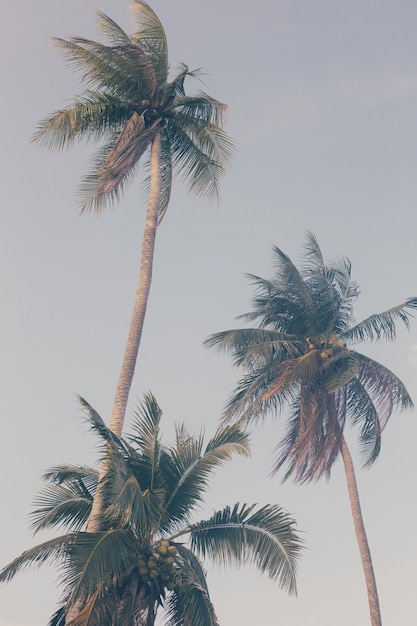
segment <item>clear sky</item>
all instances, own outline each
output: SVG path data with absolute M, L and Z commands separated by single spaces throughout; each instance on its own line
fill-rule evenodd
M 247 5 L 230 0 L 155 2 L 151 3 L 166 27 L 172 67 L 183 61 L 206 72 L 204 89 L 229 105 L 228 131 L 237 139 L 237 155 L 224 183 L 219 207 L 190 198 L 177 180 L 169 210 L 158 234 L 154 280 L 131 404 L 147 390 L 152 390 L 165 413 L 164 434 L 169 440 L 175 421 L 187 421 L 197 432 L 203 424 L 211 435 L 238 375 L 227 358 L 201 347 L 210 333 L 234 327 L 236 316 L 251 309 L 251 290 L 245 272 L 270 276 L 273 244 L 299 260 L 307 229 L 315 233 L 327 259 L 347 253 L 363 292 L 357 304 L 357 320 L 417 295 L 417 36 L 417 4 L 410 0 L 261 0 Z M 2 2 L 0 47 L 2 96 L 0 100 L 2 127 L 0 182 L 2 192 L 0 261 L 2 305 L 0 373 L 2 430 L 0 464 L 0 562 L 1 566 L 44 537 L 31 538 L 26 520 L 43 471 L 57 463 L 95 463 L 96 447 L 76 403 L 76 393 L 84 396 L 108 420 L 135 289 L 145 201 L 139 183 L 133 185 L 118 207 L 98 218 L 76 214 L 73 189 L 87 166 L 91 145 L 59 155 L 40 151 L 28 143 L 38 121 L 79 91 L 77 80 L 47 40 L 51 36 L 79 35 L 96 39 L 95 10 L 100 9 L 129 30 L 127 0 L 57 0 Z M 221 573 L 207 565 L 210 590 L 222 625 L 367 626 L 369 622 L 365 587 L 353 530 L 342 468 L 337 463 L 330 482 L 300 487 L 269 477 L 273 452 L 283 421 L 269 421 L 253 435 L 253 459 L 238 460 L 219 472 L 202 515 L 231 502 L 279 503 L 294 515 L 308 547 L 300 564 L 298 598 L 289 597 L 251 568 Z M 356 461 L 360 494 L 376 572 L 385 626 L 417 626 L 415 606 L 417 547 L 415 444 L 417 438 L 416 413 L 394 415 L 384 435 L 381 457 L 371 471 L 361 471 L 352 433 L 347 433 Z M 0 626 L 43 626 L 53 611 L 57 596 L 54 570 L 43 569 L 25 574 L 0 590 Z M 378 359 L 400 376 L 417 402 L 417 321 L 409 334 L 401 331 L 395 344 L 365 347 L 366 353 Z

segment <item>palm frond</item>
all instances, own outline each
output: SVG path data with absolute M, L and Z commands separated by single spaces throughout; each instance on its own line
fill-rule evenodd
M 255 294 L 252 300 L 254 309 L 250 312 L 237 317 L 246 321 L 256 321 L 259 326 L 265 328 L 272 328 L 279 332 L 297 336 L 301 339 L 310 336 L 314 336 L 320 332 L 320 325 L 315 309 L 315 302 L 303 278 L 291 261 L 281 250 L 275 247 L 276 263 L 278 267 L 275 278 L 268 280 L 252 274 L 246 275 L 255 287 Z
M 131 182 L 136 174 L 139 165 L 138 161 L 133 167 L 115 187 L 109 190 L 106 194 L 100 193 L 100 181 L 101 171 L 109 153 L 111 152 L 120 135 L 120 131 L 114 131 L 108 138 L 105 144 L 99 148 L 93 160 L 89 171 L 81 180 L 76 191 L 77 208 L 81 214 L 92 211 L 99 215 L 106 207 L 112 207 L 119 199 L 126 186 Z
M 280 378 L 281 386 L 278 390 L 278 380 L 276 376 L 277 369 L 274 364 L 267 364 L 262 368 L 258 368 L 255 372 L 245 375 L 239 380 L 233 393 L 228 400 L 225 406 L 222 419 L 227 423 L 237 421 L 245 426 L 254 420 L 261 420 L 266 419 L 266 415 L 270 412 L 275 415 L 281 411 L 286 402 L 290 402 L 294 396 L 293 384 L 286 385 L 285 378 Z M 265 395 L 271 388 L 273 384 L 275 388 L 275 393 L 271 394 Z
M 174 79 L 166 84 L 164 90 L 164 100 L 175 108 L 177 99 L 186 95 L 185 90 L 184 84 L 187 77 L 199 77 L 199 70 L 192 71 L 191 72 L 186 64 L 182 63 L 179 67 L 179 71 L 176 75 Z
M 89 205 L 93 204 L 97 205 L 108 197 L 112 197 L 119 186 L 126 177 L 130 177 L 130 172 L 136 168 L 140 159 L 150 145 L 157 131 L 158 124 L 154 123 L 151 127 L 145 129 L 145 125 L 144 114 L 139 115 L 137 112 L 133 112 L 130 118 L 118 135 L 117 140 L 105 156 L 105 159 L 100 163 L 95 185 L 92 189 L 91 198 Z
M 396 322 L 400 321 L 409 329 L 410 320 L 413 316 L 412 311 L 417 309 L 417 298 L 409 298 L 403 303 L 386 311 L 371 316 L 354 326 L 342 334 L 341 337 L 346 343 L 352 343 L 361 342 L 367 340 L 373 341 L 384 340 L 394 340 L 396 336 Z
M 168 92 L 173 91 L 172 96 L 176 95 L 175 104 L 175 108 L 180 114 L 182 118 L 188 122 L 191 120 L 198 120 L 207 125 L 219 126 L 223 126 L 226 120 L 227 110 L 227 106 L 202 91 L 197 94 L 192 96 L 186 96 L 185 93 L 177 93 L 183 91 L 183 81 L 186 76 L 197 75 L 191 72 L 184 66 L 183 74 L 168 86 Z
M 320 375 L 321 360 L 317 350 L 311 350 L 299 357 L 275 363 L 272 359 L 242 378 L 238 383 L 236 390 L 227 403 L 223 417 L 227 421 L 239 419 L 241 423 L 246 424 L 269 411 L 275 413 L 281 409 L 285 403 L 289 402 L 295 398 L 301 385 L 307 386 L 315 383 Z
M 97 42 L 78 37 L 67 39 L 53 38 L 53 42 L 72 69 L 83 72 L 81 80 L 89 88 L 119 97 L 123 101 L 135 101 L 139 103 L 143 98 L 154 102 L 158 89 L 154 69 L 145 52 L 135 44 L 129 43 L 119 46 L 110 47 Z
M 208 589 L 206 575 L 206 571 L 195 553 L 185 545 L 176 543 L 176 545 L 183 564 L 182 567 L 181 574 L 185 569 L 192 573 L 193 581 L 197 583 L 200 587 L 208 592 Z
M 31 522 L 30 526 L 35 534 L 41 530 L 48 528 L 59 526 L 73 530 L 79 530 L 83 528 L 87 522 L 90 513 L 94 495 L 94 491 L 90 492 L 83 483 L 71 481 L 64 484 L 51 484 L 44 487 L 34 501 L 34 505 L 37 507 L 30 515 Z
M 220 182 L 230 161 L 234 149 L 233 142 L 221 127 L 210 125 L 197 118 L 185 118 L 181 115 L 173 117 L 169 117 L 166 132 L 171 144 L 172 156 L 174 168 L 188 185 L 191 192 L 197 196 L 218 199 L 219 195 Z
M 388 369 L 379 363 L 359 353 L 354 353 L 359 367 L 357 376 L 349 383 L 346 389 L 347 397 L 347 408 L 348 416 L 354 426 L 360 426 L 360 435 L 361 453 L 364 467 L 370 467 L 375 461 L 379 455 L 381 446 L 381 435 L 388 421 L 395 410 L 404 410 L 411 409 L 413 405 L 411 398 L 404 385 L 399 378 Z
M 142 0 L 133 0 L 131 5 L 134 28 L 132 35 L 132 39 L 144 52 L 151 62 L 154 70 L 158 86 L 161 87 L 167 82 L 168 72 L 168 48 L 166 36 L 163 26 L 156 14 L 147 3 Z
M 172 592 L 167 599 L 166 606 L 167 617 L 166 624 L 171 624 L 175 626 L 191 624 L 202 624 L 206 626 L 218 626 L 217 618 L 210 598 L 206 580 L 206 574 L 200 562 L 196 556 L 191 550 L 182 545 L 178 545 L 179 553 L 181 557 L 182 563 L 179 575 L 180 579 Z
M 166 605 L 167 616 L 165 622 L 165 626 L 186 626 L 192 624 L 197 624 L 200 626 L 220 626 L 207 590 L 196 584 L 192 584 L 192 580 L 186 580 L 181 587 L 176 587 L 173 592 L 169 595 Z
M 106 507 L 103 516 L 108 526 L 112 527 L 129 527 L 140 537 L 145 539 L 151 536 L 158 530 L 165 497 L 165 490 L 160 487 L 149 488 L 149 484 L 141 485 L 139 481 L 143 474 L 141 466 L 141 460 L 131 453 L 128 459 L 124 460 L 110 454 L 109 463 L 109 469 L 106 477 L 105 494 Z M 148 477 L 147 472 L 144 477 Z
M 221 511 L 215 512 L 210 519 L 190 526 L 191 543 L 192 549 L 222 566 L 232 564 L 238 567 L 245 563 L 251 563 L 273 580 L 277 580 L 281 587 L 292 593 L 296 593 L 296 571 L 302 543 L 294 528 L 294 522 L 285 511 L 278 506 L 267 505 L 254 511 L 254 506 L 236 504 L 233 508 L 227 507 Z
M 114 449 L 124 449 L 125 447 L 123 441 L 116 436 L 106 425 L 101 417 L 95 409 L 82 397 L 78 395 L 78 400 L 93 431 L 95 431 L 105 443 Z
M 123 582 L 127 573 L 135 566 L 141 547 L 131 531 L 127 529 L 112 529 L 107 531 L 97 533 L 81 532 L 76 534 L 76 539 L 71 545 L 66 555 L 66 560 L 62 566 L 63 578 L 67 587 L 71 589 L 71 595 L 68 601 L 68 606 L 73 605 L 78 599 L 84 600 L 100 590 Z
M 329 394 L 320 384 L 315 387 L 302 387 L 297 397 L 292 400 L 291 405 L 292 410 L 287 425 L 286 433 L 276 448 L 276 457 L 273 467 L 272 474 L 276 474 L 282 467 L 286 467 L 284 481 L 290 477 L 296 482 L 301 484 L 318 480 L 324 477 L 329 479 L 333 465 L 340 453 L 340 444 L 346 417 L 346 411 L 339 409 L 334 394 Z
M 38 567 L 47 561 L 59 564 L 68 551 L 77 539 L 79 533 L 68 533 L 68 534 L 51 539 L 25 551 L 0 571 L 0 583 L 6 583 L 13 579 L 16 574 L 31 567 Z
M 231 354 L 234 366 L 241 367 L 250 372 L 256 371 L 258 367 L 272 360 L 278 363 L 290 358 L 295 358 L 300 356 L 304 353 L 306 346 L 305 340 L 293 335 L 263 328 L 253 328 L 249 329 L 234 329 L 214 334 L 205 340 L 203 346 L 212 347 Z
M 204 449 L 202 451 L 203 437 L 177 438 L 177 446 L 168 450 L 166 456 L 162 459 L 164 478 L 168 486 L 168 495 L 165 505 L 165 518 L 162 523 L 171 524 L 186 520 L 195 506 L 203 500 L 204 494 L 208 487 L 209 479 L 215 469 L 231 459 L 235 454 L 249 457 L 249 436 L 238 425 L 220 427 Z
M 51 617 L 49 623 L 48 621 L 48 626 L 65 626 L 66 616 L 65 608 L 65 604 L 62 605 L 56 610 Z
M 98 10 L 97 14 L 98 18 L 98 27 L 101 32 L 108 38 L 110 45 L 121 46 L 130 43 L 130 38 L 121 27 L 108 16 Z
M 144 475 L 144 484 L 151 489 L 158 484 L 159 472 L 158 468 L 160 451 L 160 425 L 162 413 L 156 399 L 152 393 L 145 394 L 143 402 L 137 407 L 132 424 L 132 435 L 127 438 L 133 444 L 134 444 L 139 452 L 142 469 L 140 474 Z
M 38 129 L 32 137 L 32 141 L 38 143 L 51 150 L 63 150 L 69 147 L 75 140 L 90 141 L 100 140 L 113 130 L 121 131 L 132 114 L 131 108 L 110 95 L 88 90 L 82 96 L 74 97 L 71 105 L 66 109 L 58 111 L 49 116 L 40 123 Z
M 86 489 L 86 495 L 93 493 L 97 483 L 98 473 L 97 469 L 82 465 L 74 465 L 68 464 L 55 466 L 44 472 L 41 479 L 46 482 L 51 482 L 56 484 L 69 483 L 77 483 L 83 490 Z
M 308 265 L 310 267 L 314 270 L 321 270 L 324 266 L 324 259 L 317 239 L 315 235 L 310 231 L 306 231 L 306 241 L 304 246 L 305 252 L 305 258 Z

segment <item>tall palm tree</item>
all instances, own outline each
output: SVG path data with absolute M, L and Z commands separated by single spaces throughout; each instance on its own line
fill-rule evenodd
M 132 382 L 143 327 L 151 281 L 156 230 L 166 211 L 170 196 L 173 170 L 178 172 L 196 195 L 218 199 L 220 181 L 233 151 L 233 144 L 222 128 L 227 107 L 203 92 L 190 96 L 186 95 L 184 83 L 187 77 L 196 78 L 201 72 L 190 71 L 186 65 L 181 65 L 177 74 L 171 79 L 169 75 L 167 40 L 162 24 L 152 9 L 142 0 L 132 0 L 133 33 L 129 36 L 108 16 L 98 12 L 100 30 L 106 38 L 108 45 L 78 37 L 53 40 L 74 69 L 81 71 L 81 81 L 86 90 L 74 98 L 68 108 L 55 112 L 43 121 L 33 139 L 47 148 L 62 150 L 78 140 L 101 142 L 90 173 L 83 178 L 79 190 L 80 212 L 92 210 L 98 213 L 119 199 L 121 193 L 137 172 L 140 161 L 144 161 L 145 179 L 148 190 L 148 204 L 143 237 L 139 279 L 129 332 L 109 426 L 117 436 L 121 436 L 128 398 Z
M 248 435 L 236 425 L 220 427 L 206 446 L 202 436 L 193 436 L 184 425 L 177 426 L 175 445 L 167 446 L 162 443 L 159 432 L 161 411 L 154 397 L 148 394 L 136 415 L 131 436 L 120 440 L 107 428 L 98 414 L 83 400 L 89 421 L 103 443 L 103 451 L 110 462 L 103 489 L 105 503 L 102 530 L 96 533 L 84 532 L 98 480 L 97 472 L 86 467 L 66 466 L 53 468 L 45 476 L 48 483 L 38 498 L 32 518 L 34 531 L 60 526 L 69 532 L 27 550 L 0 572 L 0 582 L 8 582 L 22 569 L 48 561 L 57 563 L 63 588 L 62 602 L 49 622 L 50 626 L 74 625 L 79 626 L 153 626 L 159 608 L 165 612 L 168 626 L 195 624 L 202 626 L 217 626 L 217 620 L 208 590 L 205 571 L 201 559 L 209 558 L 219 565 L 251 563 L 290 593 L 296 590 L 296 569 L 302 546 L 292 519 L 277 505 L 259 507 L 237 504 L 215 512 L 205 521 L 195 521 L 195 510 L 201 503 L 213 471 L 237 454 L 248 456 Z
M 401 320 L 408 328 L 411 312 L 417 308 L 417 298 L 410 298 L 400 305 L 355 324 L 353 305 L 359 294 L 358 286 L 351 278 L 351 265 L 347 257 L 326 265 L 315 237 L 308 233 L 304 266 L 299 270 L 280 249 L 274 248 L 276 271 L 271 280 L 250 276 L 256 288 L 253 311 L 240 317 L 247 322 L 255 322 L 255 328 L 237 329 L 214 334 L 205 344 L 231 353 L 235 365 L 245 372 L 225 409 L 225 422 L 237 421 L 244 424 L 262 421 L 268 413 L 276 414 L 289 407 L 287 431 L 278 446 L 273 473 L 286 466 L 285 478 L 292 477 L 298 484 L 330 476 L 331 470 L 340 453 L 344 464 L 354 524 L 366 580 L 372 626 L 381 626 L 381 620 L 377 590 L 370 552 L 363 522 L 352 459 L 344 437 L 344 429 L 347 421 L 357 428 L 365 467 L 369 467 L 379 456 L 382 430 L 395 410 L 412 408 L 412 401 L 402 382 L 386 367 L 357 351 L 353 346 L 361 341 L 394 340 L 396 333 L 396 322 Z

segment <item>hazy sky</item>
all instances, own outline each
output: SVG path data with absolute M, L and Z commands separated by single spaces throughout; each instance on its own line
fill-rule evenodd
M 131 403 L 151 389 L 164 411 L 164 434 L 169 441 L 175 421 L 185 420 L 198 432 L 202 424 L 210 436 L 238 376 L 225 356 L 203 349 L 202 342 L 210 333 L 236 326 L 235 317 L 251 308 L 252 291 L 244 273 L 271 275 L 271 247 L 275 244 L 299 261 L 307 229 L 315 233 L 327 259 L 347 253 L 363 292 L 357 304 L 357 320 L 416 296 L 417 234 L 417 4 L 407 0 L 259 0 L 248 9 L 233 0 L 152 2 L 166 29 L 172 66 L 181 61 L 206 72 L 204 89 L 229 105 L 228 131 L 236 138 L 238 153 L 223 185 L 221 205 L 213 207 L 188 196 L 180 180 L 176 182 L 170 207 L 158 234 L 154 280 Z M 126 336 L 136 282 L 145 201 L 139 183 L 133 185 L 117 208 L 98 218 L 76 214 L 73 189 L 87 166 L 91 145 L 60 155 L 42 152 L 28 143 L 38 121 L 80 91 L 77 81 L 47 39 L 75 34 L 96 39 L 95 10 L 100 9 L 129 30 L 128 2 L 124 0 L 56 0 L 1 2 L 1 118 L 3 122 L 1 156 L 2 221 L 0 254 L 2 306 L 0 374 L 3 433 L 0 460 L 1 525 L 0 560 L 1 566 L 47 535 L 32 538 L 27 528 L 27 515 L 45 469 L 59 463 L 95 463 L 97 450 L 77 405 L 76 394 L 81 394 L 108 420 Z M 222 625 L 367 626 L 369 622 L 366 594 L 341 465 L 337 463 L 330 482 L 301 487 L 269 477 L 273 450 L 281 432 L 282 420 L 270 421 L 253 436 L 253 459 L 237 460 L 218 473 L 202 515 L 232 502 L 279 503 L 295 516 L 308 546 L 300 565 L 298 598 L 290 598 L 252 568 L 219 572 L 208 565 L 209 588 Z M 369 472 L 361 471 L 352 433 L 347 433 L 355 456 L 363 510 L 373 556 L 385 626 L 417 625 L 415 606 L 417 550 L 415 443 L 417 438 L 416 413 L 394 416 L 385 432 L 380 460 Z M 0 626 L 45 626 L 58 598 L 54 570 L 45 569 L 21 575 L 0 591 Z M 365 347 L 365 351 L 398 373 L 417 402 L 417 321 L 409 334 L 401 331 L 395 344 Z

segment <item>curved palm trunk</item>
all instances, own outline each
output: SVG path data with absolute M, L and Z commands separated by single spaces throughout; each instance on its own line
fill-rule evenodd
M 362 515 L 357 485 L 352 459 L 344 437 L 342 436 L 340 449 L 344 465 L 351 508 L 355 531 L 366 582 L 369 608 L 372 626 L 382 626 L 378 595 L 371 555 Z
M 116 436 L 120 437 L 122 433 L 128 399 L 133 379 L 144 322 L 152 278 L 153 262 L 161 188 L 160 155 L 160 135 L 157 134 L 152 144 L 150 157 L 151 171 L 151 180 L 145 225 L 142 243 L 141 258 L 138 282 L 126 347 L 115 395 L 109 427 Z M 104 458 L 101 465 L 98 484 L 87 526 L 87 532 L 98 532 L 101 526 L 100 517 L 103 507 L 103 496 L 100 484 L 108 469 L 106 458 Z M 69 626 L 77 617 L 82 608 L 82 603 L 77 600 L 67 614 L 65 624 Z
M 111 418 L 109 424 L 110 430 L 119 438 L 122 434 L 123 426 L 130 389 L 132 384 L 144 322 L 152 278 L 153 262 L 161 188 L 160 155 L 161 140 L 159 132 L 152 142 L 150 160 L 151 169 L 150 188 L 145 225 L 142 243 L 139 277 L 125 352 L 115 394 Z M 101 465 L 98 485 L 87 527 L 88 532 L 97 532 L 100 528 L 99 516 L 102 510 L 102 496 L 100 486 L 100 482 L 106 474 L 107 467 L 105 458 Z
M 161 192 L 160 151 L 161 141 L 159 132 L 152 143 L 150 159 L 151 175 L 151 180 L 145 226 L 142 243 L 141 259 L 139 277 L 134 305 L 127 342 L 118 383 L 116 389 L 112 413 L 109 425 L 110 430 L 119 437 L 122 433 L 129 393 L 131 388 L 144 322 L 152 278 L 154 251 L 158 218 L 158 214 Z

